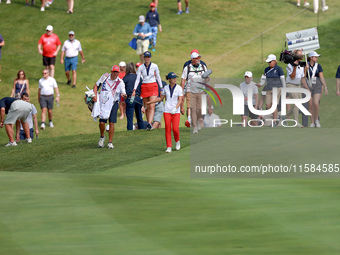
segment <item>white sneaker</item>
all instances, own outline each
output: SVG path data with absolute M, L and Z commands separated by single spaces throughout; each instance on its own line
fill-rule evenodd
M 13 146 L 17 146 L 17 143 L 15 141 L 12 143 L 10 142 L 5 145 L 6 147 Z
M 300 128 L 304 128 L 304 126 L 302 124 L 298 123 L 297 123 L 295 127 Z
M 45 123 L 42 123 L 40 127 L 40 129 L 45 130 Z
M 315 125 L 317 128 L 321 128 L 321 124 L 320 124 L 319 120 L 316 120 Z
M 300 7 L 300 3 L 297 3 L 297 7 Z
M 329 9 L 328 6 L 324 6 L 322 9 L 322 11 L 327 11 Z
M 197 128 L 199 132 L 201 129 L 201 127 L 199 121 L 197 121 Z
M 6 4 L 11 4 L 11 2 L 12 1 L 8 0 L 6 2 Z
M 166 151 L 164 152 L 169 153 L 171 153 L 172 152 L 172 148 L 171 147 L 167 147 Z
M 177 151 L 180 150 L 181 146 L 180 145 L 180 141 L 176 142 L 176 149 Z
M 41 11 L 45 11 L 45 8 L 43 7 L 41 7 Z
M 198 131 L 197 127 L 194 127 L 193 133 L 196 134 L 194 133 L 198 133 Z
M 98 144 L 99 147 L 103 148 L 104 147 L 105 137 L 104 135 L 104 137 L 100 137 Z
M 47 0 L 45 3 L 45 7 L 49 7 L 49 4 Z
M 313 128 L 315 128 L 315 123 L 311 123 L 310 127 Z
M 54 128 L 53 122 L 51 120 L 49 123 L 49 127 L 52 128 Z
M 32 138 L 27 138 L 26 141 L 26 143 L 30 143 L 28 144 L 32 143 Z
M 308 7 L 310 5 L 309 2 L 305 2 L 307 3 L 304 3 L 304 7 Z
M 109 145 L 107 145 L 109 149 L 113 149 L 114 147 L 111 141 L 110 143 L 107 144 Z

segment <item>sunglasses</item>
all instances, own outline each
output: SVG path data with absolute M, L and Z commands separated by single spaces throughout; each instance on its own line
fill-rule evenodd
M 44 72 L 41 74 L 48 74 L 48 72 Z

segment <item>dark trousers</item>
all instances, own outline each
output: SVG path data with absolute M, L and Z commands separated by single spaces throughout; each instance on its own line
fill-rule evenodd
M 143 104 L 143 100 L 138 96 L 136 96 L 133 103 L 131 105 L 130 102 L 130 98 L 125 99 L 126 104 L 126 108 L 127 126 L 127 130 L 133 130 L 133 119 L 134 113 L 135 111 L 137 121 L 138 129 L 143 129 L 143 121 L 141 109 Z

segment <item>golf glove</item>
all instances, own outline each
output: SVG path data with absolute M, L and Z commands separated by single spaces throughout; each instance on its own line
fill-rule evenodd
M 171 114 L 176 114 L 177 110 L 177 108 L 173 108 L 175 109 L 172 109 Z
M 133 104 L 135 97 L 136 96 L 131 96 L 129 103 L 132 104 Z

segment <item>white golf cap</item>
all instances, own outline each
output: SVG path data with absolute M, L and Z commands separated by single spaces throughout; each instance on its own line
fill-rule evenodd
M 268 63 L 274 60 L 276 61 L 276 56 L 274 54 L 270 54 L 267 59 L 266 62 L 268 62 Z
M 125 67 L 126 65 L 127 64 L 123 61 L 122 60 L 119 64 L 120 67 Z
M 213 105 L 211 105 L 211 109 L 214 109 Z M 209 106 L 207 106 L 207 109 L 209 109 Z
M 71 35 L 75 35 L 74 31 L 71 31 L 67 34 Z
M 197 52 L 193 52 L 191 55 L 191 59 L 194 59 L 200 57 L 200 56 Z
M 52 25 L 48 25 L 46 28 L 47 31 L 53 31 L 53 26 Z
M 249 78 L 253 77 L 252 72 L 250 71 L 246 71 L 244 75 L 246 77 L 251 77 Z
M 142 15 L 140 15 L 139 18 L 139 22 L 144 22 L 145 21 L 145 17 Z
M 312 51 L 314 52 L 310 52 L 308 56 L 309 57 L 318 57 L 322 56 L 316 53 L 318 52 Z

